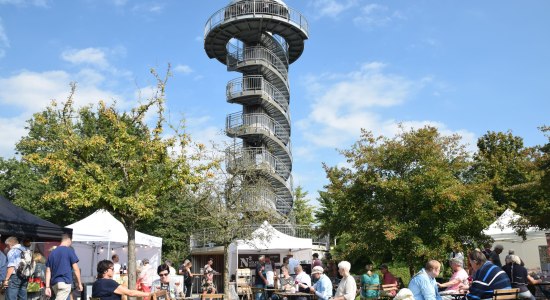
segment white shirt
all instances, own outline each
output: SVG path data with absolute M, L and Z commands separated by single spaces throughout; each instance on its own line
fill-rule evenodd
M 341 280 L 336 291 L 335 297 L 336 296 L 344 296 L 346 300 L 354 300 L 356 296 L 356 292 L 357 288 L 355 280 L 352 275 L 348 275 Z
M 308 286 L 309 288 L 311 285 L 311 280 L 310 276 L 306 273 L 303 271 L 296 275 L 295 280 Z

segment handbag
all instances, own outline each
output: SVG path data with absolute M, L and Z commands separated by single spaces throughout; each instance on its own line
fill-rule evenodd
M 41 279 L 39 278 L 30 277 L 28 281 L 27 289 L 27 293 L 33 293 L 40 292 L 41 286 Z

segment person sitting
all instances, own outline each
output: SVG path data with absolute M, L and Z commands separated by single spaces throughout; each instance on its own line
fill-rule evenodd
M 313 294 L 320 300 L 329 300 L 332 295 L 332 282 L 327 276 L 323 274 L 325 272 L 321 266 L 315 266 L 312 271 L 311 275 L 317 282 L 311 287 L 309 287 L 309 292 Z
M 379 268 L 379 269 L 383 275 L 382 282 L 383 285 L 392 284 L 396 284 L 394 285 L 398 286 L 398 283 L 396 278 L 390 271 L 389 273 L 388 265 L 386 264 L 381 264 Z M 387 292 L 383 291 L 381 296 L 390 297 L 394 298 L 397 292 L 396 290 L 391 290 Z
M 134 297 L 150 297 L 152 294 L 148 292 L 144 292 L 135 290 L 131 290 L 120 284 L 112 279 L 114 274 L 114 265 L 112 261 L 108 260 L 103 260 L 98 263 L 97 268 L 97 279 L 94 283 L 92 287 L 92 298 L 101 298 L 101 300 L 121 300 L 121 296 L 124 295 Z
M 295 279 L 295 283 L 298 284 L 299 290 L 297 291 L 302 292 L 308 292 L 311 285 L 311 278 L 307 273 L 303 271 L 303 269 L 301 265 L 297 265 L 295 268 L 295 275 L 296 273 Z
M 530 299 L 535 300 L 535 298 L 528 289 L 527 286 L 529 284 L 537 284 L 542 282 L 542 280 L 537 280 L 530 276 L 527 271 L 525 267 L 521 265 L 521 260 L 518 256 L 514 255 L 510 255 L 511 263 L 504 266 L 503 269 L 509 277 L 511 281 L 512 288 L 519 288 L 519 293 L 518 297 L 521 299 Z
M 408 287 L 413 294 L 415 300 L 432 300 L 436 299 L 441 300 L 441 297 L 438 291 L 438 287 L 435 278 L 439 275 L 440 271 L 441 264 L 436 260 L 431 260 L 426 263 L 424 268 L 412 277 Z
M 361 280 L 361 289 L 360 293 L 362 298 L 367 298 L 369 299 L 378 298 L 379 292 L 378 293 L 379 288 L 370 287 L 368 286 L 375 285 L 380 285 L 380 280 L 378 274 L 372 272 L 373 268 L 372 264 L 365 265 L 366 273 L 362 275 Z
M 165 290 L 167 291 L 171 299 L 175 299 L 177 297 L 181 297 L 183 294 L 183 290 L 181 285 L 179 281 L 172 283 L 170 280 L 170 267 L 166 264 L 162 264 L 157 267 L 157 273 L 160 278 L 152 282 L 152 291 L 153 293 L 158 291 Z
M 493 296 L 494 289 L 510 289 L 511 287 L 510 280 L 504 271 L 499 267 L 490 262 L 482 252 L 475 250 L 470 252 L 468 256 L 470 265 L 474 273 L 473 280 L 469 288 L 469 293 L 465 296 L 469 299 L 491 299 Z
M 351 264 L 346 261 L 341 261 L 338 265 L 338 270 L 342 278 L 339 284 L 335 296 L 331 299 L 336 300 L 354 300 L 356 296 L 357 286 L 354 277 L 350 274 Z
M 449 281 L 445 283 L 437 283 L 440 288 L 446 288 L 445 292 L 451 293 L 455 292 L 457 293 L 461 290 L 467 290 L 469 286 L 468 283 L 468 273 L 464 270 L 463 265 L 463 258 L 451 258 L 450 262 L 453 273 Z
M 286 292 L 295 293 L 295 288 L 294 279 L 291 275 L 290 277 L 288 266 L 283 265 L 281 268 L 281 274 L 279 277 L 278 289 L 282 291 Z M 278 300 L 282 297 L 276 294 L 273 294 L 271 297 L 272 300 Z

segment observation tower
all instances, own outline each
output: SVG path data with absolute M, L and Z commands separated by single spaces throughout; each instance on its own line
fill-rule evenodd
M 276 210 L 284 216 L 288 215 L 293 205 L 292 153 L 290 140 L 291 132 L 291 121 L 289 108 L 290 94 L 288 73 L 289 65 L 300 57 L 304 49 L 304 42 L 308 37 L 308 23 L 302 15 L 279 0 L 233 0 L 225 7 L 214 13 L 206 23 L 204 35 L 204 47 L 209 58 L 214 58 L 227 66 L 227 70 L 241 73 L 241 76 L 228 82 L 226 88 L 226 101 L 242 105 L 242 110 L 228 115 L 226 119 L 226 135 L 240 141 L 226 149 L 226 167 L 229 173 L 234 174 L 243 169 L 252 170 L 245 178 L 243 184 L 252 187 L 243 200 L 249 203 L 252 210 Z

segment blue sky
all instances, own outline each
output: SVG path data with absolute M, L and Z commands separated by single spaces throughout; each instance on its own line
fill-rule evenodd
M 548 141 L 536 127 L 550 123 L 550 0 L 520 1 L 472 0 L 452 1 L 432 0 L 398 1 L 336 0 L 286 0 L 287 4 L 307 17 L 311 31 L 303 55 L 290 69 L 292 129 L 295 186 L 302 185 L 313 201 L 326 182 L 322 162 L 332 165 L 343 164 L 343 159 L 336 150 L 347 148 L 359 137 L 360 128 L 370 129 L 377 135 L 394 136 L 398 122 L 416 128 L 429 123 L 447 134 L 459 132 L 474 150 L 475 140 L 487 131 L 511 131 L 524 138 L 527 146 L 542 144 Z M 0 0 L 0 156 L 14 156 L 14 144 L 25 132 L 25 120 L 48 104 L 51 99 L 62 101 L 68 96 L 69 82 L 78 81 L 77 102 L 83 104 L 99 100 L 116 101 L 122 110 L 132 107 L 140 95 L 147 96 L 154 81 L 148 69 L 155 68 L 162 72 L 171 62 L 174 75 L 168 83 L 168 106 L 172 120 L 185 119 L 192 138 L 197 141 L 222 143 L 228 139 L 222 134 L 226 114 L 241 110 L 239 106 L 225 102 L 225 84 L 240 74 L 227 72 L 223 65 L 207 57 L 203 48 L 204 25 L 210 16 L 229 2 L 218 0 Z

